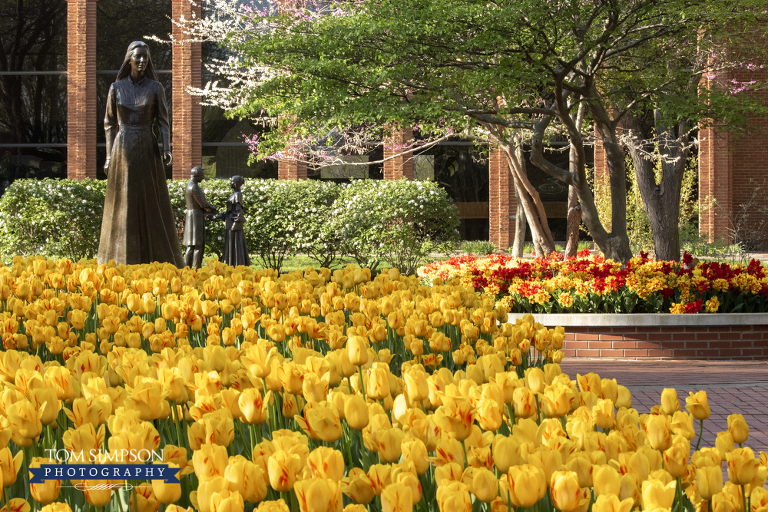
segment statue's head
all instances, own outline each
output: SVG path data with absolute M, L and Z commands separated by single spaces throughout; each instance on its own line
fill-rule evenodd
M 137 67 L 144 72 L 145 77 L 153 80 L 157 80 L 150 54 L 148 45 L 142 41 L 134 41 L 129 45 L 123 62 L 117 76 L 117 81 L 129 76 L 133 68 Z
M 196 166 L 191 169 L 191 177 L 197 182 L 201 182 L 204 178 L 204 169 L 200 166 Z
M 245 181 L 243 177 L 238 175 L 234 175 L 230 180 L 231 186 L 234 190 L 240 190 Z

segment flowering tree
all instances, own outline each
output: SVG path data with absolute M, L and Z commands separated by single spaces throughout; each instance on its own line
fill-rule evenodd
M 379 140 L 394 128 L 417 125 L 430 143 L 454 135 L 493 142 L 505 151 L 519 200 L 525 211 L 537 251 L 547 253 L 554 249 L 543 206 L 522 165 L 520 154 L 524 143 L 532 147 L 531 160 L 538 169 L 569 185 L 581 206 L 583 220 L 596 243 L 608 258 L 626 262 L 631 256 L 626 226 L 626 179 L 623 148 L 632 145 L 642 157 L 656 156 L 659 139 L 669 146 L 667 135 L 648 137 L 621 128 L 625 119 L 636 119 L 648 109 L 664 112 L 664 120 L 684 117 L 694 124 L 701 116 L 717 117 L 714 108 L 702 108 L 695 88 L 708 60 L 699 58 L 727 25 L 731 28 L 756 18 L 749 1 L 671 0 L 477 2 L 473 0 L 417 0 L 404 3 L 391 0 L 363 0 L 352 3 L 252 8 L 224 0 L 213 1 L 214 16 L 186 24 L 190 36 L 219 43 L 230 51 L 231 58 L 215 63 L 223 79 L 199 92 L 211 103 L 219 105 L 233 115 L 254 118 L 275 127 L 251 143 L 256 157 L 300 158 L 317 163 L 333 163 L 339 155 L 363 151 L 371 140 Z M 596 134 L 606 151 L 612 209 L 609 228 L 600 221 L 593 194 L 587 179 L 586 150 Z M 544 152 L 549 140 L 559 137 L 569 140 L 571 155 L 569 169 L 557 167 Z M 673 135 L 684 147 L 689 130 Z M 647 207 L 655 207 L 652 193 L 643 194 Z M 687 76 L 688 89 L 674 89 Z M 677 181 L 679 203 L 679 176 L 669 172 L 670 181 Z M 668 48 L 685 49 L 684 54 L 673 55 Z M 685 158 L 683 153 L 663 155 L 673 159 Z M 669 66 L 670 60 L 680 63 L 679 71 Z M 663 255 L 677 260 L 679 254 Z

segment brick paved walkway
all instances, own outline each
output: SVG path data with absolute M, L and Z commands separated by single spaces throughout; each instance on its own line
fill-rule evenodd
M 742 414 L 750 428 L 749 437 L 746 443 L 758 456 L 760 451 L 768 452 L 768 361 L 747 361 L 741 362 L 719 361 L 637 361 L 585 360 L 565 359 L 560 366 L 573 380 L 578 375 L 593 372 L 599 374 L 601 378 L 616 378 L 618 383 L 630 388 L 633 399 L 633 406 L 640 413 L 648 413 L 651 407 L 659 403 L 662 389 L 673 386 L 677 391 L 681 407 L 685 411 L 685 400 L 689 392 L 706 391 L 712 414 L 704 423 L 702 446 L 714 446 L 717 433 L 727 430 L 727 415 L 735 413 Z M 693 422 L 698 434 L 698 421 Z

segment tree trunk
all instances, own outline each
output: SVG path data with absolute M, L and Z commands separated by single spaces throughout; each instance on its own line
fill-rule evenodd
M 515 237 L 512 249 L 512 257 L 523 258 L 524 252 L 525 239 L 527 231 L 527 220 L 521 200 L 516 187 L 515 189 L 516 203 L 515 228 Z
M 510 147 L 510 145 L 502 146 L 507 157 L 510 170 L 512 174 L 517 197 L 522 205 L 531 230 L 532 241 L 537 256 L 546 257 L 554 251 L 554 241 L 548 226 L 547 217 L 539 195 L 528 179 L 525 170 L 522 154 L 522 141 L 516 137 L 512 143 L 515 147 Z
M 657 185 L 654 169 L 654 161 L 646 158 L 642 152 L 655 149 L 642 146 L 642 130 L 636 118 L 629 116 L 623 124 L 632 130 L 635 142 L 629 149 L 645 211 L 648 217 L 652 232 L 656 259 L 677 261 L 680 257 L 679 220 L 680 198 L 683 178 L 688 152 L 685 148 L 688 136 L 684 133 L 686 121 L 680 121 L 677 127 L 678 135 L 674 133 L 675 127 L 666 123 L 661 113 L 657 111 L 655 118 L 655 132 L 659 138 L 658 151 L 662 158 L 662 176 Z

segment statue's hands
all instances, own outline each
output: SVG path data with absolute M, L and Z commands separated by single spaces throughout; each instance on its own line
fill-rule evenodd
M 171 152 L 169 151 L 165 151 L 163 157 L 165 165 L 169 166 L 171 165 L 173 161 L 173 157 Z
M 106 176 L 108 173 L 110 160 L 108 157 L 105 161 L 104 168 L 104 172 Z

